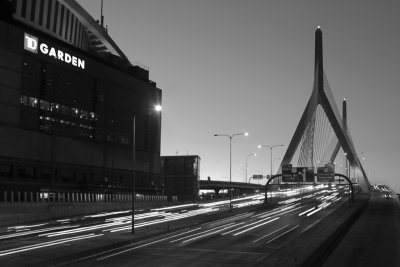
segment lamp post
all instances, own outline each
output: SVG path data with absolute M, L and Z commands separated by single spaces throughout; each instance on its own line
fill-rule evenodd
M 267 145 L 258 145 L 258 147 L 259 149 L 264 148 L 269 148 L 270 150 L 270 165 L 271 163 L 270 168 L 270 177 L 272 177 L 272 154 L 273 148 L 277 147 L 281 147 L 285 145 L 271 145 L 273 146 Z
M 280 161 L 282 159 L 278 157 L 276 158 L 274 158 L 273 161 L 273 167 L 276 165 L 275 162 L 275 161 Z M 272 170 L 274 172 L 275 171 L 274 167 Z M 279 166 L 279 162 L 278 162 L 278 166 Z
M 247 155 L 246 158 L 245 174 L 245 183 L 247 183 L 247 173 L 248 159 L 249 156 L 254 156 L 255 157 L 258 155 L 254 153 Z
M 354 178 L 358 185 L 358 180 L 359 180 L 358 178 L 359 176 L 357 172 L 357 178 L 356 175 L 356 170 L 354 167 Z M 357 157 L 359 156 L 357 155 L 362 155 L 361 160 L 365 160 L 365 155 L 364 157 L 365 153 L 363 152 L 358 152 L 360 153 L 356 153 Z M 358 164 L 361 164 L 360 159 L 359 157 L 358 160 Z
M 232 212 L 232 189 L 231 185 L 232 179 L 231 175 L 232 173 L 232 155 L 231 151 L 232 143 L 232 138 L 235 136 L 248 136 L 248 133 L 246 132 L 244 133 L 239 133 L 230 135 L 226 134 L 214 134 L 214 136 L 224 136 L 229 138 L 230 148 L 230 176 L 229 189 L 230 205 L 229 203 L 230 208 L 230 212 Z
M 132 156 L 133 164 L 132 171 L 133 177 L 132 184 L 133 182 L 132 189 L 132 216 L 131 233 L 133 234 L 135 233 L 134 226 L 134 221 L 135 205 L 136 195 L 135 191 L 136 181 L 136 113 L 134 113 L 133 116 L 132 144 L 133 158 Z M 155 111 L 160 112 L 163 108 L 159 105 L 157 105 L 153 107 Z

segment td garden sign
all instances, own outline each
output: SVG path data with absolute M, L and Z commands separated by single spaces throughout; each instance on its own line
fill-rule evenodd
M 24 49 L 33 53 L 38 54 L 39 52 L 44 55 L 51 57 L 59 61 L 69 64 L 78 68 L 85 69 L 85 60 L 81 59 L 80 58 L 63 51 L 55 48 L 43 42 L 39 43 L 39 41 L 37 37 L 24 33 Z

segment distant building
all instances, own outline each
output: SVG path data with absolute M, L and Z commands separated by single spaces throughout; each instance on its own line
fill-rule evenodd
M 197 201 L 199 197 L 200 169 L 200 157 L 196 155 L 188 155 L 184 156 L 161 156 L 161 171 L 163 179 L 164 179 L 166 194 L 169 197 L 173 196 L 177 196 L 179 201 Z
M 74 0 L 38 0 L 34 1 L 16 0 L 1 0 L 0 7 L 0 186 L 0 201 L 11 197 L 3 192 L 9 190 L 25 192 L 86 192 L 93 193 L 116 192 L 131 192 L 132 185 L 133 147 L 132 141 L 134 113 L 136 117 L 136 193 L 153 194 L 161 192 L 160 157 L 161 116 L 148 108 L 161 103 L 162 92 L 149 78 L 149 72 L 146 68 L 131 64 L 124 54 L 109 36 L 105 28 L 97 22 Z M 128 29 L 126 34 L 132 34 Z

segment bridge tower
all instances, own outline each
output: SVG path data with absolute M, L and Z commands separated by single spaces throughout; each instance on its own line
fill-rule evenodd
M 297 157 L 297 165 L 305 167 L 314 167 L 321 163 L 333 163 L 337 155 L 340 148 L 345 153 L 350 166 L 355 170 L 359 170 L 362 176 L 359 183 L 363 191 L 368 191 L 370 184 L 358 157 L 347 126 L 346 102 L 343 103 L 343 119 L 340 115 L 330 87 L 325 75 L 323 67 L 323 51 L 322 32 L 319 26 L 315 33 L 315 54 L 314 77 L 313 89 L 311 95 L 286 152 L 284 156 L 281 164 L 291 164 L 296 153 Z M 333 132 L 333 136 L 328 138 L 326 132 L 323 127 L 327 127 Z M 330 146 L 328 139 L 335 145 Z

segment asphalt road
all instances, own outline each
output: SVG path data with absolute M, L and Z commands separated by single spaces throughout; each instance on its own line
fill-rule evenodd
M 369 204 L 363 213 L 339 244 L 327 260 L 323 266 L 330 267 L 355 267 L 360 266 L 364 267 L 375 266 L 400 266 L 400 211 L 399 198 L 393 192 L 389 192 L 374 190 L 371 195 Z
M 263 260 L 278 249 L 323 218 L 333 208 L 327 206 L 320 210 L 318 209 L 332 202 L 325 202 L 330 196 L 332 200 L 342 201 L 336 197 L 338 192 L 317 195 L 306 199 L 295 199 L 291 202 L 271 211 L 260 211 L 243 213 L 233 217 L 184 229 L 180 231 L 139 242 L 120 248 L 107 251 L 94 255 L 88 255 L 74 262 L 73 266 L 187 266 L 252 266 Z
M 196 213 L 201 214 L 211 212 L 213 208 L 205 207 L 181 213 L 163 212 L 155 212 L 144 218 L 139 218 L 137 224 L 138 228 L 134 238 L 130 233 L 130 216 L 118 216 L 108 219 L 101 223 L 84 225 L 62 222 L 58 225 L 48 226 L 32 226 L 28 229 L 20 228 L 0 235 L 0 266 L 55 266 L 59 265 L 88 266 L 236 266 L 247 266 L 255 264 L 280 248 L 288 242 L 314 225 L 343 203 L 347 198 L 337 191 L 321 191 L 316 194 L 310 194 L 289 198 L 274 209 L 259 209 L 251 211 L 241 211 L 237 209 L 231 216 L 201 224 L 192 223 L 192 227 L 182 227 L 177 231 L 164 231 L 164 234 L 148 234 L 169 223 L 164 220 L 168 217 L 177 224 L 181 221 L 188 220 L 187 216 L 192 215 L 195 223 Z M 151 225 L 141 228 L 142 223 Z

